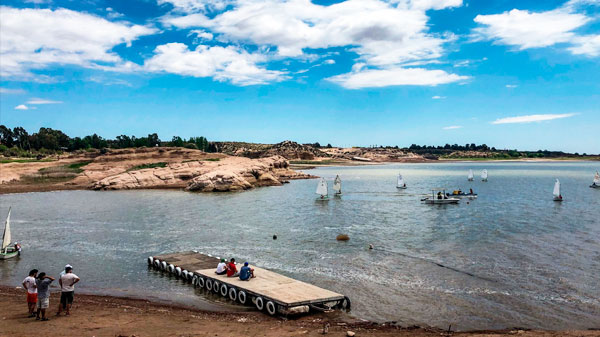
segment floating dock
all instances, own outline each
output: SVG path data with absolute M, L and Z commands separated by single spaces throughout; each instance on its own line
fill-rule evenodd
M 237 277 L 229 277 L 215 274 L 216 266 L 220 261 L 218 257 L 194 251 L 187 251 L 178 253 L 167 254 L 148 257 L 147 261 L 149 266 L 183 279 L 194 286 L 220 295 L 243 305 L 254 305 L 260 311 L 266 310 L 269 315 L 283 315 L 329 310 L 335 308 L 350 309 L 350 302 L 349 298 L 341 294 L 314 286 L 250 264 L 256 277 L 244 282 Z

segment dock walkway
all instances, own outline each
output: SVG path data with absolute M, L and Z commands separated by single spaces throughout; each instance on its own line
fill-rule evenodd
M 334 308 L 350 309 L 350 302 L 349 298 L 341 294 L 306 283 L 277 273 L 266 269 L 251 265 L 254 270 L 255 277 L 248 281 L 243 281 L 236 277 L 228 277 L 224 275 L 216 275 L 215 270 L 219 259 L 210 255 L 193 251 L 167 254 L 148 257 L 148 264 L 155 268 L 186 280 L 196 287 L 203 288 L 243 304 L 254 304 L 258 310 L 266 310 L 270 315 L 302 313 L 312 310 L 324 310 Z

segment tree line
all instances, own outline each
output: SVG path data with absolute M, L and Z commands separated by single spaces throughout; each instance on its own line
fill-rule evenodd
M 70 137 L 60 130 L 56 130 L 51 128 L 40 128 L 38 132 L 30 134 L 22 127 L 9 128 L 4 125 L 0 125 L 0 152 L 13 156 L 24 155 L 24 152 L 31 152 L 52 153 L 62 151 L 72 151 L 79 150 L 112 148 L 117 149 L 139 147 L 150 147 L 163 146 L 184 147 L 194 149 L 198 149 L 207 152 L 216 152 L 215 146 L 204 137 L 191 137 L 187 139 L 178 136 L 174 136 L 171 141 L 162 141 L 156 132 L 149 134 L 145 137 L 141 137 L 122 135 L 118 136 L 114 139 L 106 139 L 96 134 L 90 135 L 83 137 Z

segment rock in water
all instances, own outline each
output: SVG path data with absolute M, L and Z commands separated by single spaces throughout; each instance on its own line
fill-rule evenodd
M 348 241 L 350 239 L 348 235 L 346 234 L 341 234 L 336 237 L 336 240 L 341 241 Z

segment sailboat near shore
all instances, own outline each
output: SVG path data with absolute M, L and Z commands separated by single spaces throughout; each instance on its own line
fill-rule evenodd
M 590 188 L 600 188 L 600 173 L 597 171 L 596 171 L 592 185 L 590 185 Z
M 474 180 L 474 176 L 473 171 L 474 170 L 470 169 L 468 175 L 468 181 L 472 181 Z
M 317 199 L 320 200 L 328 200 L 328 186 L 326 180 L 323 178 L 321 178 L 319 182 L 315 193 L 321 196 Z
M 11 210 L 9 207 L 8 215 L 5 224 L 3 235 L 2 245 L 0 251 L 0 260 L 8 259 L 19 255 L 19 251 L 17 247 L 10 246 L 11 242 L 10 219 Z
M 397 181 L 397 188 L 400 189 L 407 189 L 407 186 L 404 180 L 402 175 L 400 174 L 398 174 Z
M 487 169 L 484 169 L 482 172 L 482 173 L 481 177 L 483 182 L 487 182 L 488 180 L 488 173 Z
M 553 195 L 554 196 L 553 200 L 556 201 L 563 201 L 563 198 L 561 194 L 560 187 L 560 183 L 558 179 L 557 178 L 554 186 Z
M 333 191 L 334 189 L 335 193 L 334 195 L 339 196 L 342 194 L 341 177 L 340 179 L 339 175 L 336 175 L 333 186 Z

